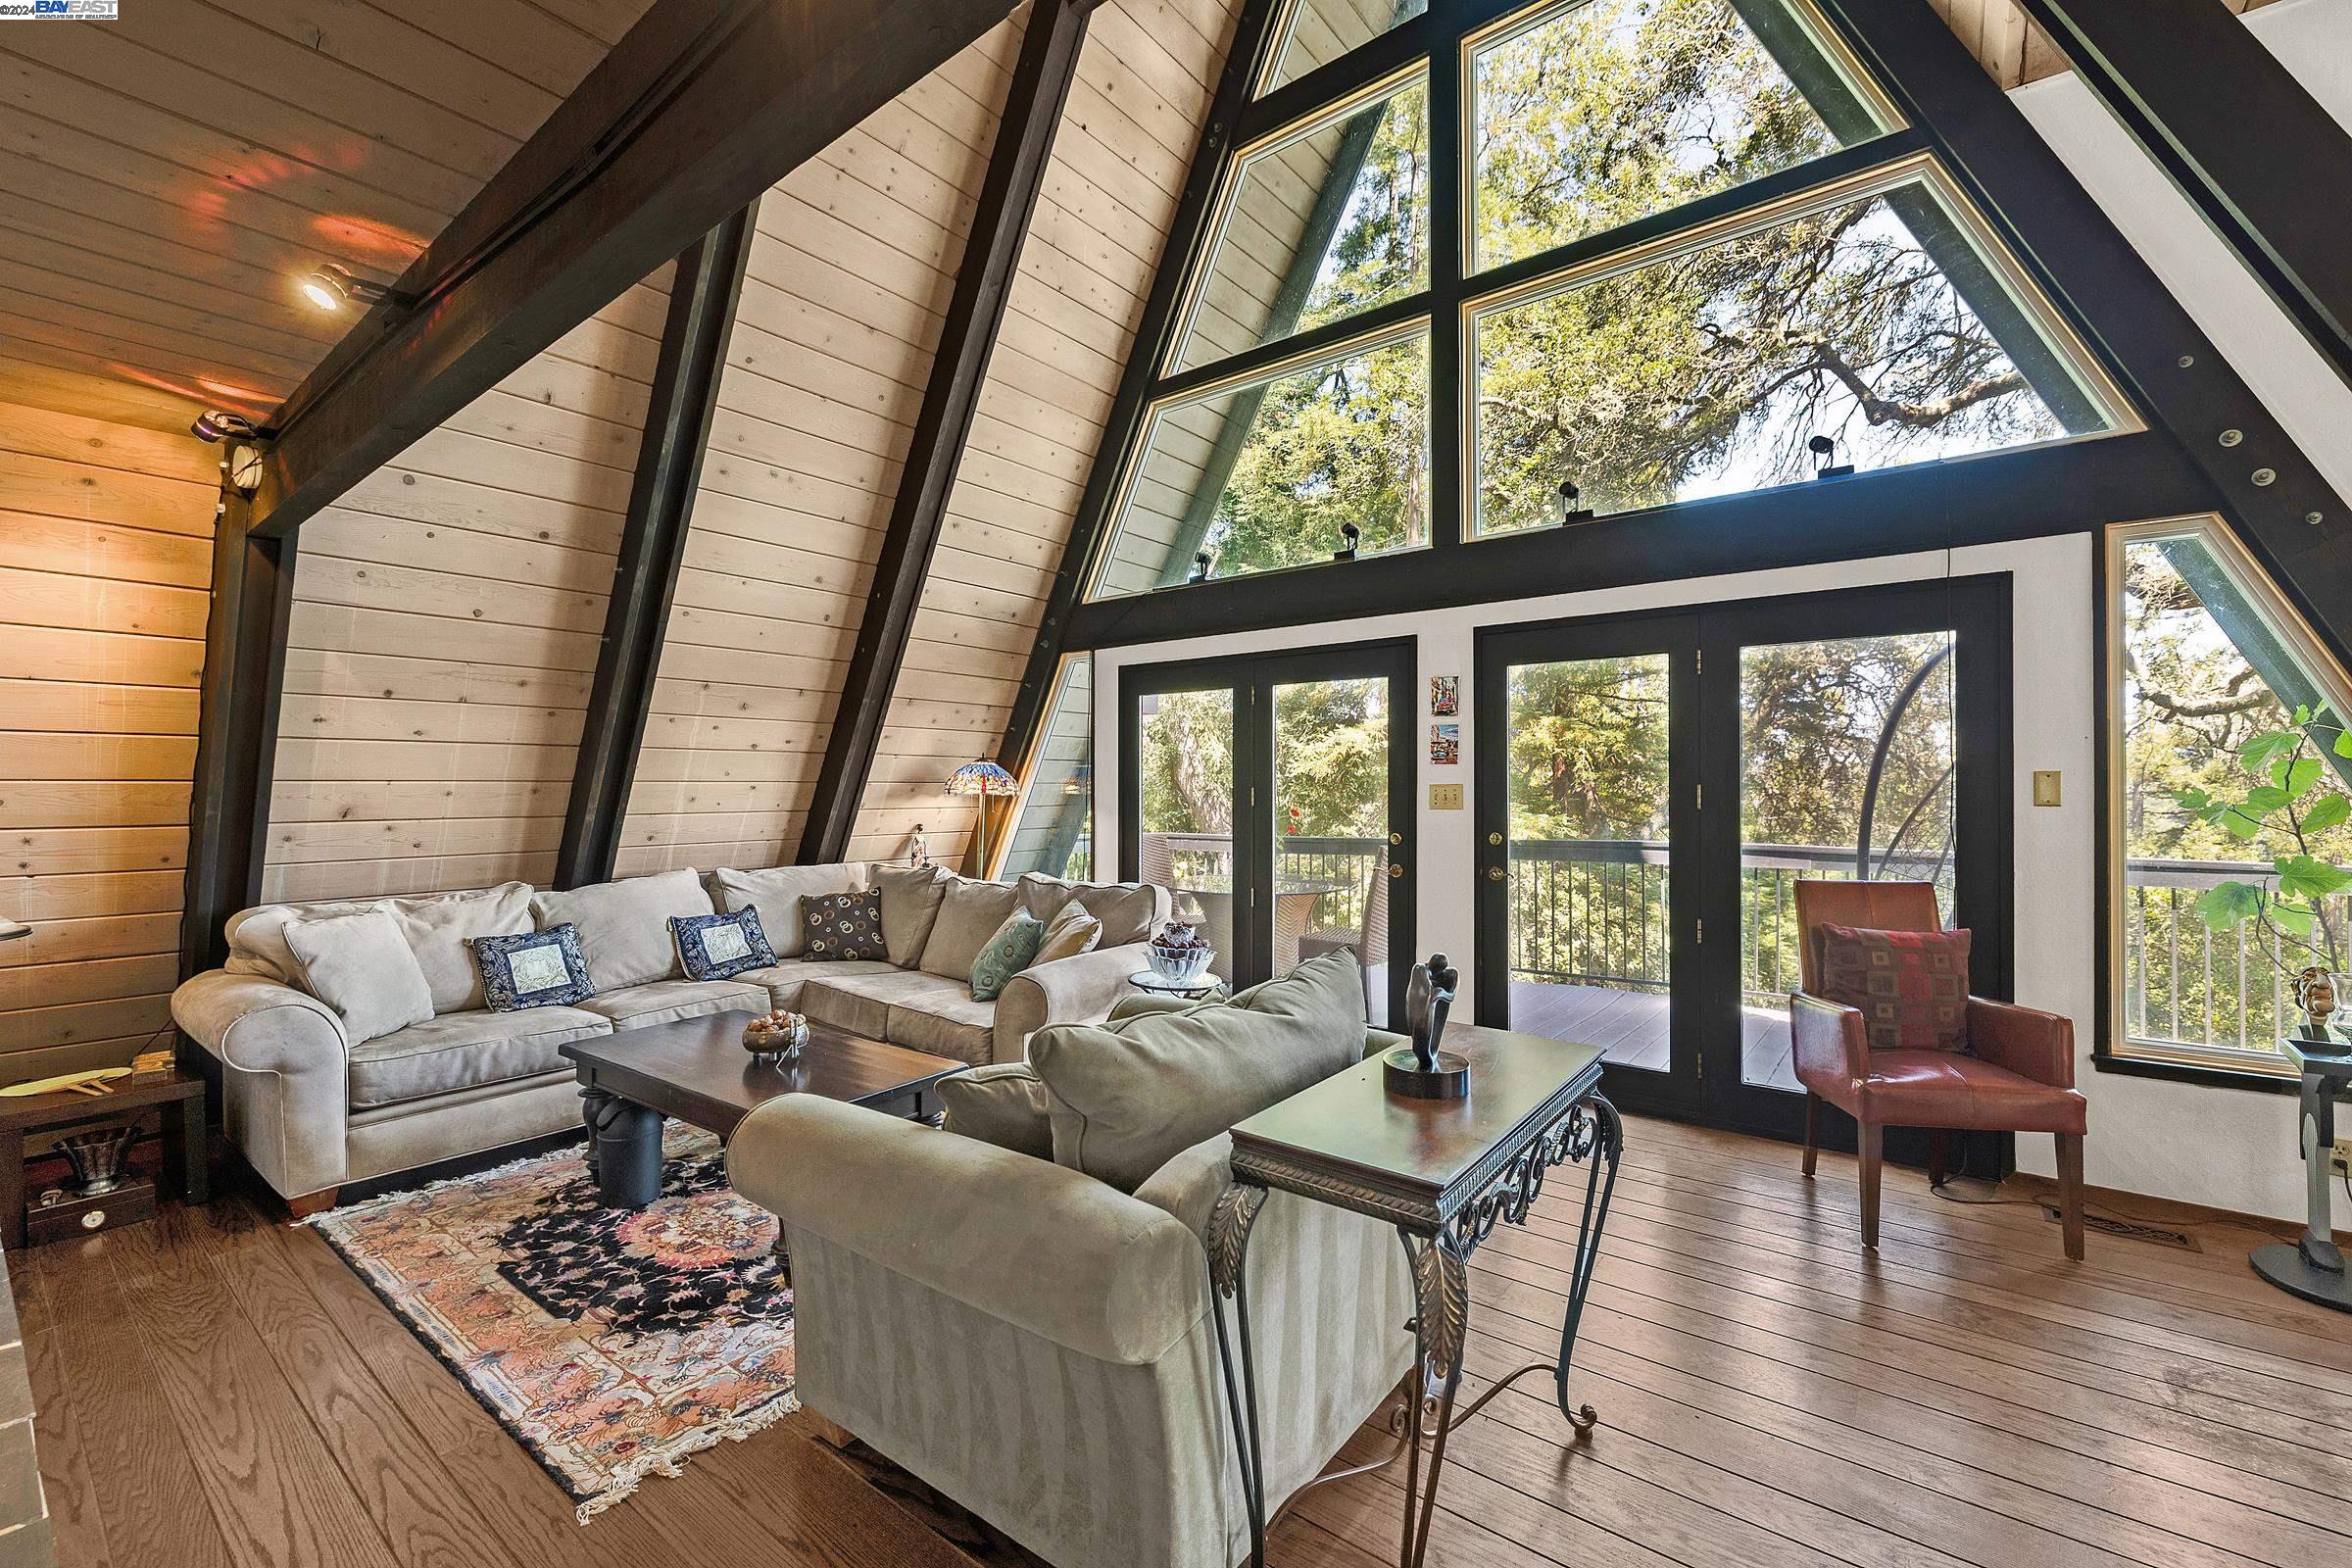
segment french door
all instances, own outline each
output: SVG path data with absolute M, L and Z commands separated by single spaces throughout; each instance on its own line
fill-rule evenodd
M 1786 999 L 1800 977 L 1793 888 L 1797 878 L 1913 879 L 1934 883 L 1946 920 L 1973 928 L 1972 984 L 1981 995 L 2008 995 L 2011 843 L 2009 581 L 2004 575 L 1503 629 L 1482 634 L 1478 650 L 1479 1018 L 1603 1047 L 1608 1091 L 1624 1107 L 1783 1136 L 1800 1132 L 1803 1095 L 1793 1073 Z
M 1378 1026 L 1399 1015 L 1412 953 L 1413 860 L 1409 837 L 1415 770 L 1411 717 L 1415 668 L 1410 643 L 1391 642 L 1275 655 L 1125 667 L 1120 674 L 1121 875 L 1170 885 L 1180 916 L 1198 921 L 1217 952 L 1210 970 L 1233 988 L 1251 985 L 1336 948 L 1354 952 L 1364 967 L 1368 1017 Z

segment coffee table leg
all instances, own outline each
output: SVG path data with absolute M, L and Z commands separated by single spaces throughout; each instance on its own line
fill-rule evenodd
M 598 1187 L 600 1202 L 605 1206 L 640 1208 L 655 1202 L 661 1195 L 662 1159 L 662 1115 L 654 1109 L 599 1091 L 583 1109 L 591 1134 L 593 1175 Z

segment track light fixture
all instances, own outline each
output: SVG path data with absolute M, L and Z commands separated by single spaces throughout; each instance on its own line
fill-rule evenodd
M 1592 509 L 1578 507 L 1581 491 L 1572 478 L 1563 478 L 1557 488 L 1560 512 L 1559 520 L 1562 525 L 1591 519 L 1594 514 Z
M 330 262 L 322 265 L 301 281 L 301 288 L 307 299 L 320 310 L 340 311 L 347 302 L 366 307 L 372 306 L 392 297 L 392 291 L 384 284 L 357 276 L 341 265 Z
M 1815 434 L 1808 440 L 1808 450 L 1817 458 L 1816 478 L 1821 479 L 1850 475 L 1855 471 L 1852 464 L 1837 465 L 1834 461 L 1837 444 L 1834 438 L 1823 434 Z
M 239 415 L 220 410 L 205 410 L 191 424 L 191 433 L 210 445 L 228 438 L 251 438 L 257 435 L 257 428 L 251 420 Z

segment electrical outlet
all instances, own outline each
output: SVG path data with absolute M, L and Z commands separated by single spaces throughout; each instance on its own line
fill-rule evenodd
M 2328 1154 L 2329 1169 L 2338 1176 L 2352 1175 L 2352 1137 L 2338 1138 L 2332 1145 Z
M 1434 810 L 1458 810 L 1463 808 L 1464 800 L 1462 784 L 1432 784 L 1430 788 L 1430 808 Z

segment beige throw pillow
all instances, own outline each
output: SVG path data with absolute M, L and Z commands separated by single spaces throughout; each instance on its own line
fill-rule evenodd
M 668 921 L 670 917 L 716 913 L 698 870 L 682 869 L 594 885 L 565 892 L 540 891 L 531 902 L 538 929 L 548 930 L 566 923 L 573 925 L 597 994 L 676 977 L 682 974 Z
M 1074 899 L 1103 925 L 1102 946 L 1112 947 L 1145 941 L 1167 915 L 1168 898 L 1165 890 L 1150 884 L 1100 884 L 1071 882 L 1034 872 L 1023 874 L 1019 885 L 1023 906 L 1040 919 L 1050 920 Z
M 954 877 L 947 882 L 938 913 L 921 953 L 921 972 L 957 980 L 966 980 L 981 953 L 1014 911 L 1019 896 L 1013 885 Z
M 801 899 L 865 891 L 871 885 L 869 867 L 864 861 L 811 865 L 793 865 L 755 870 L 721 869 L 714 873 L 723 912 L 732 913 L 747 907 L 756 907 L 773 952 L 780 958 L 799 956 L 804 951 L 805 932 L 801 915 Z
M 388 906 L 427 981 L 436 1014 L 482 1009 L 486 1006 L 481 981 L 468 942 L 471 938 L 518 935 L 532 931 L 530 906 L 532 890 L 521 882 L 511 882 L 482 892 L 434 898 L 402 898 Z
M 1045 963 L 1080 955 L 1096 948 L 1102 939 L 1103 925 L 1074 900 L 1049 920 L 1038 951 L 1030 965 L 1034 968 Z
M 358 913 L 291 921 L 284 926 L 284 940 L 298 967 L 297 983 L 336 1014 L 352 1047 L 434 1017 L 432 994 L 396 918 L 388 910 L 376 909 Z
M 877 866 L 873 872 L 874 885 L 881 893 L 883 930 L 889 961 L 901 968 L 914 968 L 920 959 L 944 901 L 950 875 L 943 866 L 890 867 Z
M 1366 1031 L 1360 970 L 1352 954 L 1343 951 L 1318 956 L 1287 975 L 1245 993 L 1232 1004 L 1148 1013 L 1111 1025 L 1057 1025 L 1041 1030 L 1029 1041 L 1029 1059 L 1048 1090 L 1054 1159 L 1131 1193 L 1173 1155 L 1359 1060 Z

